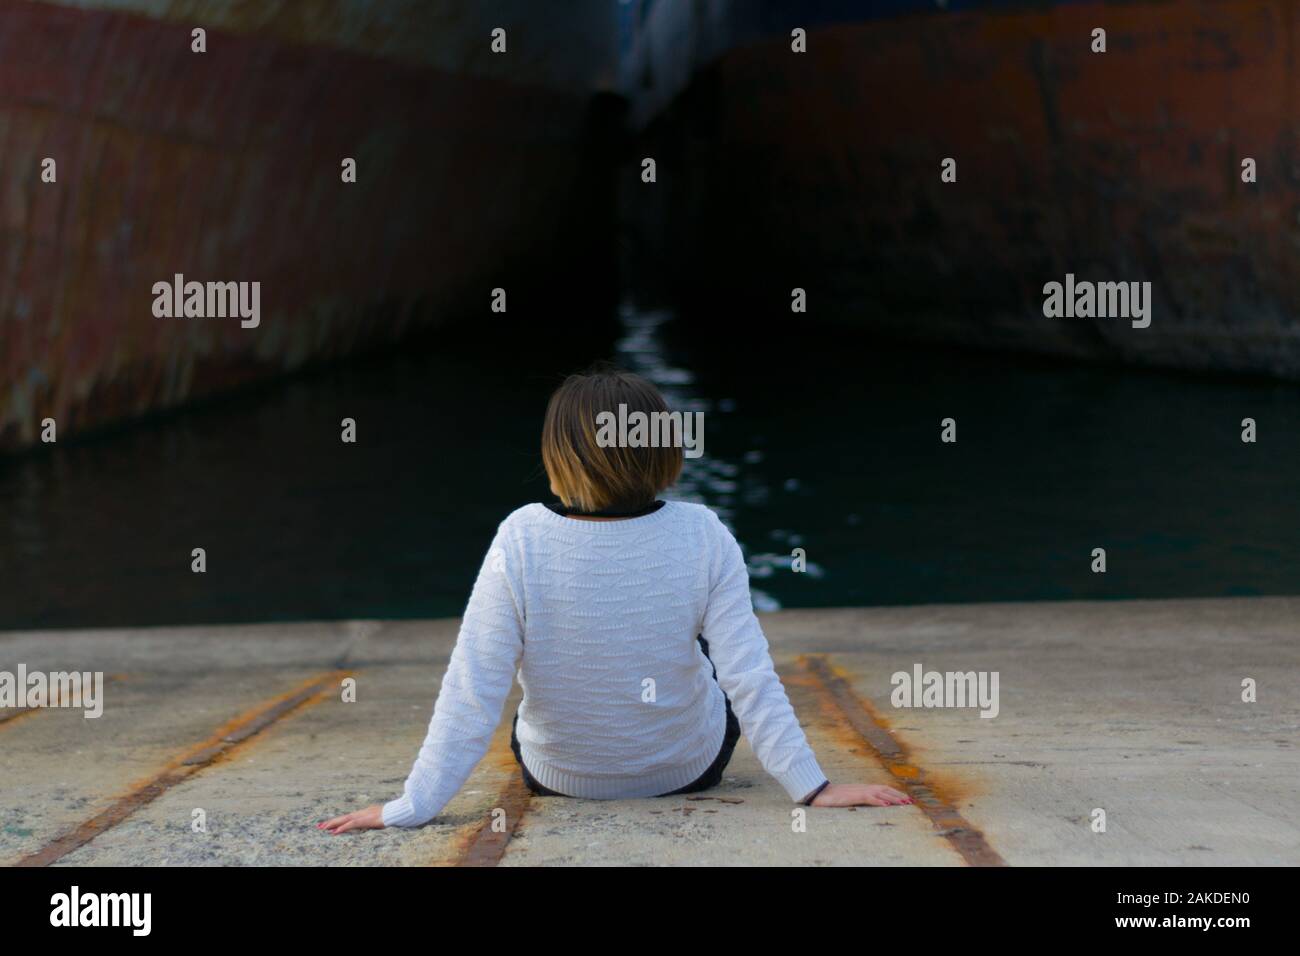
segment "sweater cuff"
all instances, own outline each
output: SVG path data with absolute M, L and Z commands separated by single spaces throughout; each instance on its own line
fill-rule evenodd
M 782 785 L 793 801 L 800 802 L 813 790 L 829 779 L 819 766 L 815 757 L 811 753 L 795 763 L 784 773 L 777 777 L 778 782 Z
M 383 806 L 381 817 L 386 827 L 407 827 L 417 825 L 418 821 L 415 811 L 409 796 L 403 796 L 387 803 Z

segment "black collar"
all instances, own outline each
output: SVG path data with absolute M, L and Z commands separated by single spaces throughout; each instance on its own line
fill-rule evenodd
M 638 517 L 652 513 L 664 506 L 665 502 L 661 500 L 656 500 L 646 505 L 635 509 L 628 510 L 611 508 L 588 512 L 568 507 L 561 503 L 557 502 L 547 504 L 546 507 L 560 516 L 624 518 Z

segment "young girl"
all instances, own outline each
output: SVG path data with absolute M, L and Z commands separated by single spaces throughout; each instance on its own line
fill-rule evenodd
M 516 673 L 523 691 L 511 741 L 524 781 L 534 793 L 594 799 L 640 798 L 693 792 L 717 785 L 742 730 L 764 768 L 796 803 L 827 807 L 910 804 L 909 796 L 883 785 L 829 784 L 806 740 L 776 674 L 751 603 L 746 567 L 738 543 L 712 511 L 701 505 L 655 499 L 676 481 L 683 465 L 682 447 L 621 447 L 597 440 L 599 413 L 665 413 L 667 404 L 652 383 L 627 372 L 602 371 L 569 377 L 550 399 L 542 435 L 542 461 L 560 505 L 531 504 L 513 512 L 500 525 L 477 578 L 424 742 L 400 797 L 317 825 L 331 834 L 390 826 L 415 827 L 435 817 L 458 791 L 488 748 Z

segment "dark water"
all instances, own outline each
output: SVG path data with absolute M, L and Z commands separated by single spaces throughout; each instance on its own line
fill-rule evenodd
M 780 342 L 701 341 L 664 314 L 627 312 L 618 342 L 544 352 L 517 350 L 406 354 L 330 370 L 130 428 L 0 463 L 0 629 L 458 614 L 498 520 L 521 503 L 548 498 L 536 448 L 546 396 L 564 373 L 606 356 L 657 380 L 677 408 L 705 411 L 705 457 L 690 462 L 674 496 L 707 502 L 721 513 L 746 548 L 759 607 L 1300 593 L 1300 416 L 1296 386 L 1273 382 L 1209 380 L 1162 373 L 800 336 Z M 339 421 L 358 419 L 358 444 L 340 443 Z M 944 417 L 957 419 L 957 444 L 938 441 Z M 1258 443 L 1239 440 L 1243 417 L 1258 421 Z M 194 547 L 207 549 L 207 574 L 189 571 Z M 1095 547 L 1107 549 L 1107 574 L 1089 571 Z M 794 547 L 806 549 L 808 573 L 789 570 Z

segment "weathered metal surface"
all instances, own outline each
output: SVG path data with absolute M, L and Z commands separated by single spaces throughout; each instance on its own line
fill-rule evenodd
M 227 33 L 247 33 L 288 43 L 342 48 L 371 56 L 468 75 L 489 76 L 515 83 L 584 92 L 613 86 L 616 67 L 616 6 L 604 0 L 566 0 L 562 15 L 540 16 L 535 0 L 493 0 L 489 4 L 467 0 L 40 0 L 55 6 L 137 15 L 185 26 L 215 28 Z M 489 55 L 487 43 L 491 30 L 499 27 L 507 32 L 510 56 Z
M 128 417 L 335 357 L 475 316 L 538 324 L 527 290 L 564 289 L 580 297 L 601 283 L 576 280 L 605 265 L 611 198 L 592 186 L 592 156 L 598 144 L 590 88 L 577 88 L 587 66 L 552 69 L 552 62 L 601 60 L 539 11 L 511 38 L 518 56 L 494 66 L 478 16 L 444 29 L 449 3 L 167 4 L 142 2 L 72 8 L 39 1 L 0 5 L 0 449 L 33 443 L 46 416 L 56 419 L 59 439 L 86 426 Z M 261 326 L 242 329 L 237 319 L 154 317 L 152 286 L 179 273 L 188 280 L 261 282 Z M 491 289 L 499 284 L 513 294 L 506 317 L 489 312 Z M 207 28 L 207 53 L 192 53 L 190 28 Z M 357 183 L 340 181 L 345 156 L 357 160 Z M 40 181 L 45 157 L 57 161 L 57 182 Z
M 792 53 L 788 32 L 734 46 L 698 67 L 689 86 L 648 125 L 638 154 L 658 157 L 658 181 L 652 188 L 629 180 L 625 192 L 654 256 L 639 257 L 685 306 L 746 322 L 828 320 L 910 338 L 1204 369 L 1237 370 L 1300 378 L 1300 291 L 1294 265 L 1300 246 L 1300 115 L 1297 110 L 1300 9 L 1285 0 L 1180 3 L 964 4 L 966 8 L 810 28 L 807 54 Z M 1154 300 L 1150 328 L 1132 328 L 1127 320 L 1046 318 L 1042 286 L 1069 273 L 1095 281 L 1151 281 Z M 662 47 L 670 37 L 693 49 L 727 28 L 702 15 L 699 21 L 648 27 L 639 44 Z M 794 287 L 807 289 L 809 316 L 790 315 Z M 957 182 L 942 183 L 940 164 L 946 156 L 957 160 Z M 1258 163 L 1258 183 L 1242 182 L 1242 159 Z M 1095 27 L 1107 30 L 1107 52 L 1090 51 Z M 721 8 L 740 17 L 744 4 Z
M 211 737 L 178 758 L 151 778 L 134 787 L 98 814 L 52 840 L 39 850 L 20 859 L 15 866 L 47 866 L 53 864 L 128 818 L 142 807 L 154 801 L 164 793 L 219 760 L 229 756 L 249 740 L 275 722 L 302 708 L 318 701 L 345 678 L 351 675 L 351 671 L 335 671 L 310 679 L 292 691 L 232 719 Z

